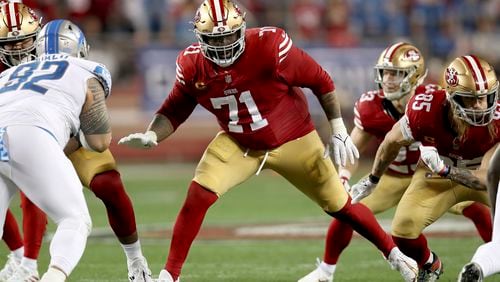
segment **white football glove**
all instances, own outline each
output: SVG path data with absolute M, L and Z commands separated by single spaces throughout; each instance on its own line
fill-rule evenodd
M 443 160 L 440 157 L 438 152 L 436 148 L 432 146 L 425 146 L 421 145 L 419 146 L 420 152 L 420 157 L 427 167 L 433 172 L 442 176 L 446 176 L 449 172 L 449 166 L 445 165 Z
M 351 196 L 352 198 L 351 203 L 354 204 L 359 202 L 364 198 L 370 195 L 376 187 L 377 183 L 375 183 L 371 181 L 369 176 L 364 178 L 363 178 L 356 183 L 356 184 L 351 187 Z
M 158 145 L 157 140 L 157 136 L 155 132 L 153 131 L 148 131 L 144 133 L 134 133 L 124 137 L 119 140 L 118 144 L 121 145 L 125 144 L 125 145 L 136 148 L 149 148 L 154 147 Z
M 333 133 L 330 139 L 329 145 L 327 144 L 324 155 L 325 159 L 329 155 L 331 149 L 334 159 L 335 163 L 338 165 L 345 166 L 348 157 L 352 165 L 356 162 L 354 161 L 359 158 L 359 153 L 356 147 L 349 136 L 341 118 L 337 118 L 330 121 Z

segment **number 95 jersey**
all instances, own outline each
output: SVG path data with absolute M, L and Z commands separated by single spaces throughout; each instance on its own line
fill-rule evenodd
M 87 87 L 87 79 L 94 77 L 101 81 L 108 95 L 111 85 L 109 73 L 101 64 L 90 61 L 76 58 L 63 54 L 52 54 L 43 56 L 34 61 L 28 62 L 9 69 L 0 74 L 0 127 L 6 127 L 12 125 L 29 125 L 41 127 L 52 134 L 63 149 L 71 134 L 76 134 L 80 126 L 79 116 L 86 99 Z
M 334 90 L 333 82 L 328 74 L 308 55 L 300 49 L 293 46 L 292 41 L 283 30 L 273 27 L 247 29 L 245 40 L 245 52 L 231 65 L 224 68 L 218 66 L 204 57 L 198 44 L 191 45 L 179 54 L 177 59 L 176 82 L 171 92 L 157 113 L 165 115 L 176 129 L 190 115 L 198 103 L 216 116 L 220 126 L 241 145 L 249 149 L 264 150 L 275 148 L 289 141 L 302 137 L 314 129 L 308 109 L 305 95 L 298 87 L 308 87 L 318 96 Z

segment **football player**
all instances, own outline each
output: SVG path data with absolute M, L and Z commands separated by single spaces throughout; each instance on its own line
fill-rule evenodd
M 362 179 L 352 187 L 353 201 L 358 201 L 371 193 L 390 164 L 397 156 L 401 147 L 419 141 L 423 144 L 420 146 L 421 158 L 426 164 L 419 163 L 409 185 L 398 206 L 392 224 L 392 235 L 396 243 L 405 254 L 415 259 L 419 266 L 419 281 L 434 281 L 442 274 L 443 265 L 437 255 L 429 249 L 423 230 L 443 215 L 449 208 L 458 203 L 466 201 L 476 201 L 489 205 L 487 192 L 477 183 L 462 180 L 472 173 L 468 169 L 477 167 L 474 173 L 484 179 L 492 155 L 500 140 L 499 128 L 500 124 L 500 106 L 498 102 L 498 89 L 499 83 L 492 66 L 485 61 L 473 55 L 466 55 L 454 59 L 444 71 L 446 90 L 425 91 L 417 92 L 410 99 L 404 116 L 394 126 L 385 137 L 378 149 L 370 175 Z M 436 155 L 445 162 L 436 162 Z
M 355 126 L 350 135 L 357 148 L 362 152 L 374 138 L 380 143 L 386 134 L 400 118 L 403 114 L 408 100 L 415 92 L 434 91 L 440 87 L 436 85 L 421 85 L 426 75 L 426 71 L 424 59 L 420 51 L 411 44 L 400 42 L 388 47 L 382 52 L 375 66 L 375 80 L 379 89 L 362 94 L 354 106 Z M 419 141 L 406 146 L 402 146 L 396 159 L 389 165 L 388 169 L 382 176 L 376 190 L 366 198 L 361 201 L 375 214 L 382 212 L 397 205 L 410 182 L 419 158 Z M 350 243 L 354 231 L 349 225 L 337 220 L 332 220 L 327 233 L 324 257 L 318 264 L 316 269 L 298 281 L 301 282 L 333 281 L 333 277 L 340 254 Z M 487 242 L 491 240 L 491 221 L 489 209 L 480 203 L 470 202 L 465 202 L 452 207 L 451 212 L 463 214 L 474 222 L 483 240 Z M 357 168 L 357 164 L 339 168 L 339 174 L 346 190 L 350 190 L 348 180 Z
M 65 281 L 79 261 L 84 251 L 88 235 L 91 230 L 91 220 L 82 190 L 82 186 L 71 163 L 66 157 L 63 150 L 71 135 L 79 135 L 79 140 L 87 149 L 102 152 L 107 149 L 111 141 L 111 129 L 104 97 L 109 96 L 110 80 L 104 75 L 107 71 L 102 65 L 84 59 L 88 54 L 88 46 L 84 36 L 77 26 L 68 21 L 56 20 L 48 23 L 40 32 L 36 42 L 38 59 L 20 64 L 3 72 L 0 78 L 0 101 L 2 108 L 0 115 L 0 225 L 3 229 L 6 212 L 10 201 L 17 190 L 21 190 L 56 223 L 57 228 L 50 245 L 50 264 L 40 282 L 60 282 Z M 25 281 L 10 277 L 7 282 Z
M 124 187 L 111 152 L 107 150 L 101 153 L 93 152 L 80 147 L 73 147 L 69 145 L 65 151 L 73 164 L 83 185 L 91 190 L 105 205 L 111 227 L 121 244 L 127 258 L 128 275 L 129 281 L 151 281 L 151 274 L 147 262 L 142 253 L 140 243 L 137 232 L 133 207 Z M 6 264 L 0 273 L 0 282 L 10 278 L 19 280 L 38 279 L 37 260 L 46 224 L 46 215 L 21 194 L 23 215 L 24 245 L 21 239 L 14 216 L 7 216 L 4 238 L 11 251 Z M 0 21 L 0 52 L 2 61 L 9 66 L 32 59 L 34 47 L 33 40 L 29 41 L 26 39 L 34 39 L 41 27 L 40 22 L 32 10 L 22 3 L 10 3 L 2 7 L 2 21 Z M 9 46 L 23 46 L 23 48 L 9 48 Z M 76 141 L 69 143 L 75 145 Z
M 349 195 L 344 189 L 332 162 L 313 125 L 304 94 L 298 87 L 309 87 L 317 97 L 330 122 L 332 133 L 331 139 L 334 162 L 345 165 L 348 158 L 353 163 L 358 156 L 358 152 L 347 132 L 341 117 L 340 108 L 331 78 L 323 68 L 302 50 L 294 46 L 288 34 L 280 28 L 272 27 L 252 28 L 247 30 L 243 12 L 230 0 L 206 0 L 200 6 L 194 19 L 194 29 L 198 42 L 184 49 L 177 58 L 176 82 L 168 97 L 160 107 L 145 133 L 135 133 L 121 139 L 118 143 L 141 148 L 149 148 L 168 137 L 185 121 L 195 108 L 199 104 L 215 115 L 222 130 L 209 144 L 196 169 L 195 175 L 189 186 L 187 196 L 176 220 L 167 261 L 164 269 L 160 272 L 159 281 L 178 281 L 184 263 L 192 243 L 200 228 L 207 210 L 230 189 L 266 168 L 276 171 L 317 204 L 329 215 L 343 220 L 378 247 L 393 267 L 397 268 L 407 281 L 414 279 L 417 273 L 416 264 L 403 255 L 380 226 L 371 212 L 363 205 L 351 205 Z

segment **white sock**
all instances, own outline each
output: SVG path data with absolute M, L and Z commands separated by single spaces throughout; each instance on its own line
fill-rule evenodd
M 10 252 L 14 255 L 14 259 L 15 258 L 19 261 L 23 258 L 24 252 L 24 248 L 23 246 L 15 250 L 14 250 Z
M 32 270 L 36 270 L 36 272 L 38 268 L 37 265 L 37 261 L 36 259 L 26 258 L 28 257 L 23 257 L 21 260 L 21 266 L 25 267 L 27 269 Z
M 64 282 L 66 279 L 66 274 L 60 270 L 52 267 L 49 267 L 49 268 L 46 273 L 42 276 L 40 282 Z
M 336 266 L 335 264 L 331 265 L 332 264 L 328 264 L 323 261 L 322 261 L 319 266 L 321 269 L 331 275 L 335 272 Z
M 143 256 L 141 248 L 140 240 L 137 240 L 137 241 L 131 244 L 121 244 L 127 258 L 127 261 L 132 261 L 135 259 Z

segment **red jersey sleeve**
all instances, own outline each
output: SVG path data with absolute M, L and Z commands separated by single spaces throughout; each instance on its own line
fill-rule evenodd
M 275 47 L 275 58 L 277 74 L 278 76 L 292 86 L 310 88 L 316 96 L 319 96 L 325 94 L 334 90 L 334 84 L 329 74 L 312 58 L 305 52 L 299 48 L 294 46 L 292 40 L 285 31 L 278 28 L 276 33 L 272 34 L 274 43 L 270 45 Z
M 186 51 L 184 50 L 178 57 L 176 63 L 176 80 L 173 87 L 168 96 L 156 113 L 166 116 L 172 124 L 174 130 L 188 118 L 198 103 L 195 98 L 190 95 L 190 90 L 185 81 L 190 81 L 194 70 L 194 63 L 185 56 L 184 55 Z M 191 46 L 186 49 L 187 51 Z

